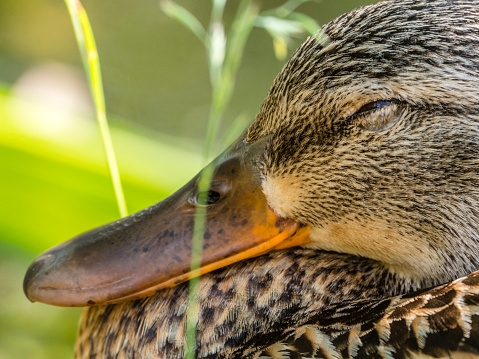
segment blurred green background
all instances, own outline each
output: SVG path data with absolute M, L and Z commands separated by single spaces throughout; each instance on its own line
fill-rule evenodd
M 79 310 L 30 303 L 22 294 L 23 275 L 30 262 L 41 252 L 79 233 L 118 218 L 118 212 L 97 126 L 68 12 L 62 0 L 0 0 L 0 249 L 0 358 L 71 358 Z M 131 213 L 157 202 L 182 185 L 200 169 L 202 148 L 210 101 L 210 89 L 205 50 L 190 32 L 161 12 L 158 1 L 84 0 L 83 4 L 90 18 L 100 55 L 108 114 L 128 208 Z M 229 127 L 240 117 L 243 128 L 253 118 L 275 76 L 285 63 L 275 58 L 271 38 L 264 30 L 255 28 L 247 44 L 232 102 L 223 120 L 219 137 L 224 138 Z M 324 1 L 302 5 L 299 10 L 323 24 L 346 11 L 374 1 L 358 0 Z M 203 24 L 207 24 L 211 7 L 209 0 L 177 1 L 197 16 Z M 239 2 L 229 0 L 226 8 L 225 21 L 227 29 Z M 267 0 L 257 2 L 264 9 L 278 6 L 283 2 Z M 291 45 L 289 55 L 305 39 L 304 35 Z M 218 141 L 217 152 L 226 144 Z

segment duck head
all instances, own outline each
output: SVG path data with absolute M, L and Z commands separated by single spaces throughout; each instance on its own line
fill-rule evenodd
M 201 173 L 173 195 L 157 204 L 130 216 L 82 234 L 45 252 L 30 266 L 23 285 L 29 299 L 56 305 L 80 306 L 121 302 L 151 295 L 160 289 L 178 284 L 191 278 L 238 261 L 267 252 L 273 248 L 283 248 L 308 241 L 308 231 L 298 223 L 278 216 L 270 209 L 262 192 L 258 162 L 263 152 L 266 141 L 261 140 L 249 145 L 239 140 L 201 172 L 215 172 L 210 185 L 205 192 L 199 192 Z M 198 209 L 203 210 L 205 228 L 201 248 L 201 267 L 192 272 L 192 241 Z
M 358 9 L 339 18 L 324 27 L 327 42 L 311 36 L 296 52 L 276 79 L 256 118 L 243 135 L 223 154 L 204 170 L 214 172 L 209 191 L 198 192 L 198 176 L 169 198 L 136 214 L 85 233 L 47 251 L 30 266 L 23 284 L 29 300 L 64 306 L 78 306 L 115 303 L 150 295 L 161 289 L 242 259 L 294 245 L 350 254 L 375 260 L 399 276 L 420 281 L 425 287 L 445 282 L 479 268 L 478 210 L 479 206 L 479 20 L 476 1 L 405 1 L 384 2 Z M 195 210 L 198 206 L 206 210 L 201 270 L 190 271 Z

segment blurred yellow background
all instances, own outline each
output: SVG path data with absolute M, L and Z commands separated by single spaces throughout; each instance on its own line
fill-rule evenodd
M 89 229 L 114 220 L 119 216 L 87 85 L 67 9 L 62 0 L 0 0 L 0 306 L 0 359 L 21 358 L 71 358 L 79 309 L 52 307 L 27 301 L 22 292 L 23 276 L 29 264 L 37 255 L 50 247 Z M 157 202 L 182 185 L 200 169 L 202 148 L 209 108 L 210 89 L 205 50 L 191 33 L 160 10 L 158 1 L 84 0 L 83 4 L 90 18 L 100 55 L 108 115 L 128 209 L 132 213 Z M 271 38 L 264 30 L 255 28 L 247 44 L 232 102 L 222 124 L 219 138 L 224 139 L 232 123 L 244 128 L 253 118 L 275 76 L 285 63 L 275 58 Z M 302 5 L 299 10 L 323 24 L 352 8 L 375 1 L 346 0 L 326 0 Z M 195 14 L 204 25 L 209 22 L 210 1 L 187 0 L 178 2 Z M 225 16 L 226 28 L 230 25 L 239 1 L 228 1 Z M 276 7 L 284 2 L 266 0 L 258 2 L 262 9 Z M 289 55 L 304 40 L 302 36 L 289 49 Z M 216 152 L 226 145 L 225 140 L 217 140 Z

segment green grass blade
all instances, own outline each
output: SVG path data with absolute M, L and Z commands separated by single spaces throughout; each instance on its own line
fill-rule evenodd
M 222 20 L 226 3 L 226 0 L 213 0 L 213 3 L 209 28 L 208 32 L 209 34 L 207 49 L 211 83 L 213 87 L 221 80 L 221 74 L 225 56 L 226 45 L 225 28 Z
M 315 34 L 315 33 L 321 29 L 321 27 L 314 19 L 309 16 L 305 14 L 295 12 L 291 14 L 290 14 L 289 18 L 297 21 L 301 23 L 305 31 L 311 35 Z
M 180 23 L 187 28 L 204 44 L 206 43 L 207 34 L 201 23 L 199 21 L 193 14 L 183 7 L 173 2 L 173 1 L 166 0 L 160 2 L 160 6 L 162 10 L 165 14 L 171 18 L 176 19 Z
M 253 5 L 251 0 L 243 0 L 239 7 L 238 14 L 232 26 L 231 34 L 228 38 L 226 46 L 217 44 L 224 39 L 218 33 L 223 34 L 224 28 L 221 22 L 225 1 L 213 1 L 211 21 L 209 29 L 210 33 L 208 39 L 210 43 L 208 44 L 210 72 L 212 88 L 212 98 L 206 136 L 204 158 L 206 162 L 213 152 L 221 119 L 231 97 L 234 87 L 236 77 L 246 41 L 254 25 L 254 21 L 258 12 L 257 8 Z M 189 288 L 186 333 L 186 346 L 185 359 L 194 359 L 196 355 L 196 338 L 199 309 L 198 305 L 199 277 L 189 281 Z M 206 208 L 197 207 L 195 214 L 194 234 L 192 240 L 192 271 L 198 269 L 201 264 L 202 250 L 206 216 Z M 209 189 L 213 174 L 213 169 L 209 166 L 202 172 L 198 186 L 198 194 L 206 194 Z M 221 61 L 215 62 L 211 60 L 221 56 Z M 221 51 L 221 54 L 214 53 Z
M 189 280 L 188 305 L 186 319 L 186 344 L 185 359 L 196 359 L 196 340 L 199 309 L 198 301 L 199 283 L 199 276 Z M 206 220 L 206 207 L 202 206 L 197 206 L 195 213 L 194 229 L 192 243 L 191 272 L 196 271 L 201 267 L 203 242 Z M 198 194 L 200 202 L 205 202 L 210 185 L 214 172 L 213 166 L 208 166 L 202 171 L 198 185 Z
M 263 15 L 270 15 L 275 16 L 279 18 L 283 18 L 287 17 L 292 13 L 301 5 L 305 3 L 311 2 L 311 0 L 289 0 L 282 5 L 272 9 L 262 12 Z M 318 2 L 317 0 L 313 0 L 314 2 Z
M 231 98 L 235 85 L 236 77 L 243 54 L 246 42 L 254 26 L 254 21 L 257 15 L 258 10 L 251 0 L 243 0 L 240 4 L 234 21 L 227 39 L 225 58 L 221 71 L 221 75 L 216 82 L 212 83 L 212 97 L 205 144 L 205 158 L 209 158 L 213 152 L 222 117 Z
M 127 209 L 122 187 L 118 168 L 111 137 L 106 115 L 104 96 L 98 54 L 93 34 L 86 12 L 81 4 L 79 0 L 64 0 L 67 6 L 71 17 L 76 37 L 89 83 L 96 110 L 96 116 L 98 121 L 103 142 L 108 165 L 120 214 L 123 218 L 128 215 Z

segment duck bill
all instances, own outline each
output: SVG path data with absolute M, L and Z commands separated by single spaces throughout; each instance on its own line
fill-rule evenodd
M 24 291 L 30 300 L 61 306 L 84 306 L 119 303 L 152 295 L 164 288 L 173 286 L 192 278 L 244 259 L 260 255 L 272 250 L 309 243 L 309 229 L 291 220 L 278 217 L 269 207 L 262 192 L 260 175 L 257 163 L 264 150 L 265 140 L 252 144 L 243 144 L 240 140 L 209 165 L 208 170 L 213 170 L 214 174 L 211 182 L 209 204 L 202 205 L 204 216 L 204 229 L 200 253 L 201 263 L 198 269 L 191 270 L 192 254 L 192 240 L 195 227 L 195 214 L 197 210 L 198 183 L 201 173 L 173 195 L 153 206 L 127 217 L 84 233 L 47 251 L 35 260 L 27 271 L 24 282 Z

